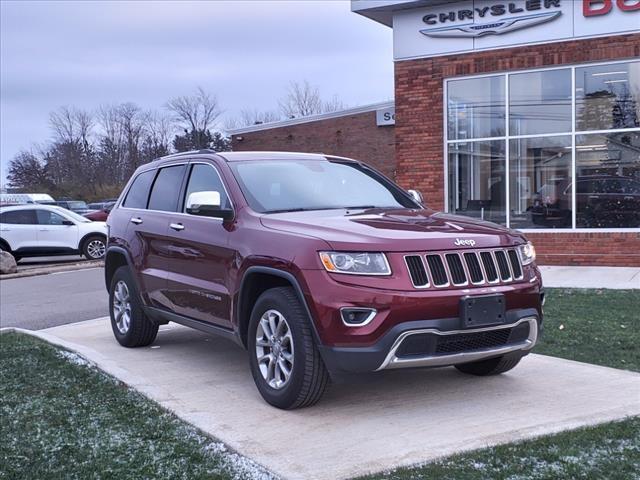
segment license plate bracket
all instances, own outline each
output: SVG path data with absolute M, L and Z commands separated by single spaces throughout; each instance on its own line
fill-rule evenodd
M 473 328 L 483 326 L 501 324 L 505 323 L 506 319 L 506 312 L 505 299 L 503 294 L 492 294 L 488 295 L 482 295 L 466 296 L 460 299 L 460 317 L 462 328 Z

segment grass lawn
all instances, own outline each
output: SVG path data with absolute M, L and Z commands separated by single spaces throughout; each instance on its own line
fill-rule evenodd
M 0 479 L 97 478 L 129 479 L 148 478 L 220 479 L 271 478 L 270 474 L 246 459 L 225 449 L 224 445 L 206 436 L 122 384 L 84 363 L 80 357 L 24 335 L 4 334 L 0 336 Z M 640 479 L 640 417 L 457 455 L 430 464 L 373 475 L 368 479 L 507 480 L 566 479 Z M 548 290 L 544 335 L 535 352 L 640 372 L 640 291 L 558 290 Z
M 246 459 L 226 449 L 223 444 L 212 439 L 176 418 L 158 405 L 94 368 L 87 368 L 80 356 L 58 349 L 30 336 L 9 333 L 0 335 L 0 479 L 152 479 L 222 479 L 271 478 L 269 474 Z
M 549 289 L 545 306 L 545 328 L 542 338 L 533 352 L 590 363 L 628 370 L 640 371 L 640 290 L 585 290 Z

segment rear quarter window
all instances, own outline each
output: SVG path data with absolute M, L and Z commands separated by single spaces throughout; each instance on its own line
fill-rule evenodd
M 134 208 L 143 209 L 147 208 L 147 203 L 149 196 L 150 189 L 154 179 L 156 171 L 152 170 L 139 174 L 133 182 L 129 190 L 123 203 L 123 206 L 127 208 Z

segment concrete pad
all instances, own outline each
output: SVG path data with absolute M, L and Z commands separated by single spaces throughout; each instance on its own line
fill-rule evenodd
M 640 268 L 636 267 L 586 267 L 564 266 L 540 266 L 544 286 L 552 288 L 593 288 L 616 289 L 640 289 Z
M 249 370 L 246 352 L 227 341 L 175 325 L 163 326 L 153 346 L 139 349 L 124 349 L 114 341 L 108 318 L 76 323 L 31 333 L 77 351 L 106 371 L 147 395 L 186 420 L 279 475 L 289 479 L 339 479 L 428 461 L 457 452 L 523 439 L 640 414 L 640 374 L 537 355 L 529 355 L 510 373 L 498 377 L 480 378 L 460 374 L 454 368 L 391 371 L 363 377 L 360 383 L 334 386 L 317 406 L 297 411 L 280 411 L 263 402 L 254 385 Z

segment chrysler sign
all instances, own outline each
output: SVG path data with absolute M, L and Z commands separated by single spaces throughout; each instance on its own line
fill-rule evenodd
M 439 13 L 430 13 L 423 17 L 424 24 L 435 27 L 421 30 L 422 34 L 432 37 L 448 37 L 452 38 L 477 37 L 488 35 L 497 35 L 530 27 L 555 20 L 562 14 L 561 7 L 561 0 L 529 0 L 525 2 L 499 3 L 471 9 L 467 8 Z M 458 20 L 466 20 L 470 23 L 450 26 L 440 26 Z M 541 10 L 553 10 L 541 12 Z M 476 23 L 476 19 L 481 21 Z
M 640 0 L 459 0 L 446 3 L 439 1 L 435 4 L 411 8 L 402 8 L 403 2 L 397 0 L 393 14 L 394 58 L 398 60 L 504 48 L 509 47 L 629 33 L 640 32 Z

